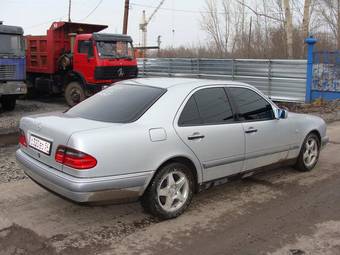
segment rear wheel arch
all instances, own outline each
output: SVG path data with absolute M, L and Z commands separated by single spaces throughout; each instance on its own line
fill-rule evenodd
M 195 182 L 194 181 L 195 186 L 195 190 L 193 191 L 197 192 L 199 187 L 200 180 L 202 179 L 198 171 L 199 171 L 192 160 L 187 157 L 183 156 L 175 156 L 166 160 L 159 166 L 155 172 L 155 173 L 161 169 L 165 166 L 172 163 L 181 163 L 187 166 L 191 171 L 193 175 Z M 151 181 L 153 178 L 149 181 L 151 182 Z M 154 175 L 155 177 L 155 174 Z

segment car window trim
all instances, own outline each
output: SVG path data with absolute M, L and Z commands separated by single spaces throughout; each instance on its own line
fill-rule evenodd
M 190 94 L 186 97 L 184 102 L 183 103 L 184 105 L 181 111 L 178 116 L 177 125 L 179 127 L 192 127 L 203 126 L 207 126 L 224 125 L 233 124 L 237 123 L 235 118 L 235 114 L 234 109 L 231 103 L 230 98 L 227 93 L 226 88 L 227 85 L 220 85 L 216 84 L 216 86 L 209 86 L 199 87 L 196 89 L 190 92 Z M 196 99 L 194 95 L 199 91 L 205 89 L 210 89 L 213 88 L 222 88 L 224 92 L 229 103 L 230 108 L 232 112 L 233 120 L 233 122 L 226 123 L 224 122 L 208 123 L 204 123 L 200 113 L 199 110 Z M 182 113 L 184 109 L 191 97 L 194 97 L 194 99 L 197 109 L 199 115 L 202 122 L 203 123 L 198 124 L 180 124 L 179 121 Z
M 226 89 L 227 93 L 230 95 L 231 101 L 234 106 L 236 111 L 235 113 L 237 117 L 236 123 L 242 123 L 257 122 L 270 121 L 275 120 L 275 114 L 273 105 L 268 99 L 264 97 L 255 90 L 251 88 L 243 86 L 227 86 Z M 232 95 L 231 96 L 230 88 L 236 88 L 247 89 L 254 92 L 255 93 L 263 99 L 271 106 L 273 117 L 272 119 L 266 119 L 248 120 L 242 120 L 240 117 L 240 112 L 238 107 Z

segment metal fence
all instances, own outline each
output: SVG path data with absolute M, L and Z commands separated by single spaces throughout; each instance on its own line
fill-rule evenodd
M 157 76 L 168 77 L 185 77 L 215 79 L 222 79 L 239 81 L 248 83 L 256 87 L 268 96 L 277 101 L 281 101 L 304 102 L 306 93 L 306 84 L 307 60 L 279 60 L 225 59 L 200 59 L 178 58 L 148 58 L 146 59 L 138 59 L 139 75 L 143 77 Z

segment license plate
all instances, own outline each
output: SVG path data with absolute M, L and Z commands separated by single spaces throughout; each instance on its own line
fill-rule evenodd
M 37 137 L 31 134 L 29 143 L 30 147 L 31 147 L 47 155 L 50 155 L 51 149 L 51 142 L 48 141 L 44 139 Z

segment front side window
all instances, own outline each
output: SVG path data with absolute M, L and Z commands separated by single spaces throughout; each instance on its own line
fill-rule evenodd
M 272 107 L 270 103 L 264 99 L 264 98 L 254 91 L 246 88 L 238 88 L 229 88 L 232 97 L 238 109 L 239 115 L 239 119 L 247 121 L 253 121 L 270 120 L 274 118 L 274 115 Z
M 202 89 L 194 93 L 194 95 L 190 98 L 185 106 L 179 119 L 179 125 L 183 126 L 205 124 L 203 125 L 212 124 L 221 124 L 233 122 L 233 113 L 226 94 L 224 88 L 208 88 L 206 89 Z
M 85 40 L 83 41 L 78 41 L 78 53 L 84 54 L 88 54 L 89 57 L 92 57 L 93 55 L 93 49 L 92 42 L 89 40 Z
M 0 34 L 0 54 L 12 54 L 18 56 L 23 56 L 24 54 L 24 46 L 23 37 L 19 35 L 4 34 Z
M 133 54 L 133 50 L 132 45 L 130 42 L 118 41 L 97 41 L 97 45 L 98 53 L 101 58 L 127 58 L 131 59 L 134 57 Z
M 98 93 L 68 110 L 65 114 L 72 117 L 76 117 L 105 122 L 118 123 L 129 123 L 134 121 L 141 117 L 166 91 L 165 89 L 147 86 L 129 85 L 125 84 L 123 85 L 116 85 L 106 89 Z

